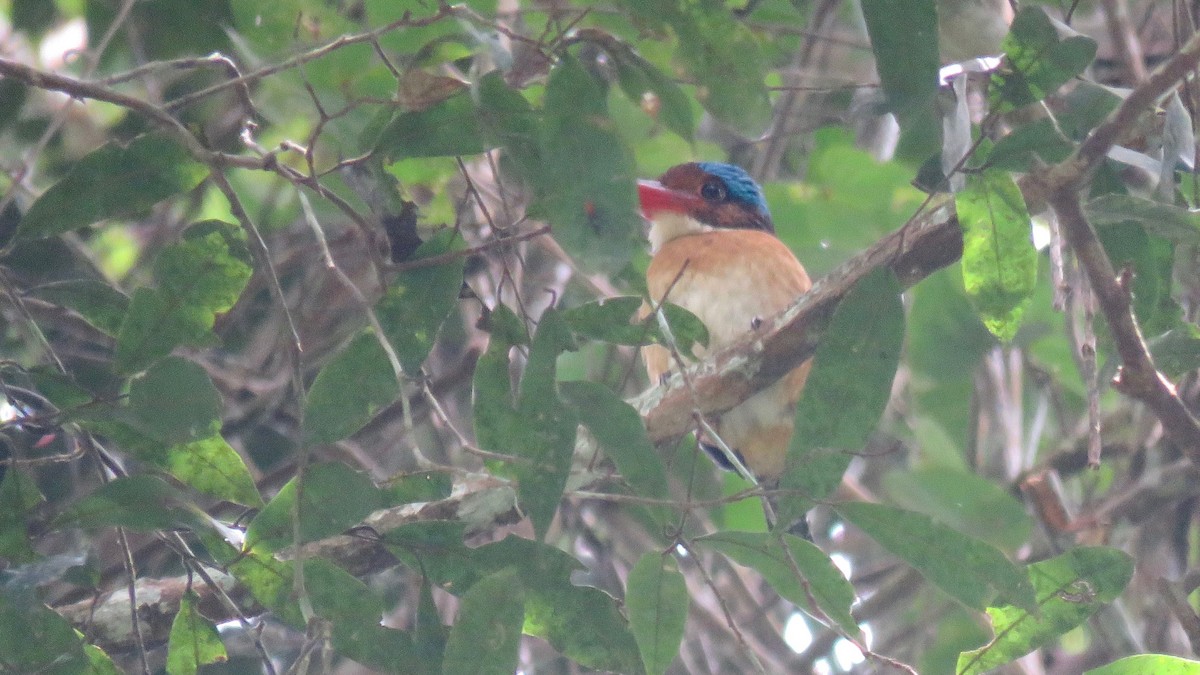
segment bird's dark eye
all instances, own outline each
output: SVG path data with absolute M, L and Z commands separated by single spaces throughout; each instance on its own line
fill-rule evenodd
M 700 191 L 701 197 L 710 202 L 722 202 L 726 200 L 727 196 L 727 190 L 724 184 L 715 178 L 702 184 Z

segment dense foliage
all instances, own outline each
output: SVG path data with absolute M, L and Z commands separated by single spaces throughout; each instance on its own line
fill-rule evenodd
M 1189 2 L 1020 3 L 984 0 L 610 0 L 471 0 L 454 6 L 430 0 L 0 0 L 0 620 L 0 673 L 443 672 L 691 672 L 1200 673 L 1197 556 L 1200 426 L 1192 412 L 1200 398 L 1200 227 L 1193 127 L 1200 42 Z M 763 183 L 779 233 L 819 284 L 735 347 L 693 358 L 708 336 L 694 316 L 674 306 L 640 321 L 647 253 L 634 182 L 691 159 L 736 161 Z M 694 441 L 697 427 L 812 356 L 814 363 L 776 500 L 783 523 L 811 510 L 814 543 L 765 526 L 761 487 L 716 469 Z M 664 344 L 685 367 L 664 383 L 645 382 L 637 347 Z

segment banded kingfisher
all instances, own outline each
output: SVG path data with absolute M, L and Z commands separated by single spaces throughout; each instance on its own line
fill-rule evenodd
M 744 169 L 727 163 L 701 162 L 673 166 L 656 181 L 639 180 L 638 191 L 642 216 L 649 221 L 652 259 L 645 276 L 651 303 L 669 301 L 694 313 L 709 329 L 709 349 L 721 349 L 759 326 L 762 320 L 785 309 L 812 286 L 806 271 L 789 248 L 775 236 L 774 225 L 761 188 Z M 805 362 L 775 383 L 721 415 L 712 426 L 720 438 L 761 485 L 772 488 L 782 475 L 793 428 L 794 414 L 812 362 Z M 642 349 L 650 382 L 657 383 L 669 372 L 671 356 L 666 348 L 653 344 Z M 700 445 L 724 469 L 735 468 L 717 440 L 701 435 Z M 808 534 L 803 521 L 793 526 L 799 533 Z

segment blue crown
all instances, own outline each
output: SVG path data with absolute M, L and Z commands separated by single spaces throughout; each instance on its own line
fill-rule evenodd
M 732 200 L 748 205 L 754 208 L 762 215 L 769 219 L 770 214 L 766 200 L 760 187 L 749 174 L 742 168 L 732 164 L 717 162 L 700 162 L 696 164 L 704 171 L 721 179 L 725 183 Z

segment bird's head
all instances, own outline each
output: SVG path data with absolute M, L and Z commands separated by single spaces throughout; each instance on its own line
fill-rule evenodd
M 682 164 L 672 167 L 656 181 L 644 180 L 637 184 L 642 215 L 651 222 L 650 240 L 654 251 L 675 237 L 716 229 L 744 229 L 774 232 L 771 217 L 761 189 L 745 170 L 731 164 L 711 162 Z

